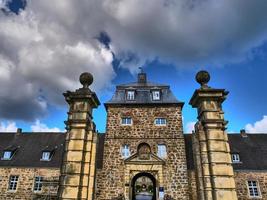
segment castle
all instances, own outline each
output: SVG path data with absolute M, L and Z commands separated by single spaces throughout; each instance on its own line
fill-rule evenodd
M 75 91 L 67 91 L 64 96 L 69 106 L 68 118 L 66 122 L 66 133 L 26 133 L 19 129 L 14 133 L 0 133 L 0 200 L 20 199 L 103 200 L 139 200 L 144 199 L 159 200 L 163 199 L 180 200 L 226 200 L 267 199 L 267 134 L 248 134 L 243 130 L 237 134 L 226 134 L 226 128 L 227 122 L 224 118 L 222 105 L 228 93 L 225 89 L 216 89 L 209 86 L 210 75 L 205 71 L 201 71 L 196 74 L 196 79 L 201 88 L 195 90 L 189 104 L 198 111 L 197 122 L 193 133 L 183 134 L 182 115 L 182 110 L 184 103 L 180 101 L 173 95 L 170 86 L 149 82 L 145 72 L 138 73 L 137 82 L 126 84 L 118 85 L 112 99 L 104 104 L 107 112 L 106 133 L 97 133 L 92 114 L 100 104 L 97 95 L 88 88 L 94 82 L 91 73 L 83 73 L 80 77 L 80 81 L 83 86 Z

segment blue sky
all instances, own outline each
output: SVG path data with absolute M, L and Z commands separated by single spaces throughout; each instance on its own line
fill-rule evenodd
M 0 131 L 11 131 L 20 126 L 25 131 L 57 131 L 64 130 L 64 122 L 66 118 L 67 106 L 62 95 L 64 91 L 80 87 L 78 79 L 80 73 L 87 71 L 91 72 L 95 79 L 92 89 L 96 91 L 102 104 L 94 113 L 94 120 L 100 133 L 105 131 L 106 114 L 103 103 L 111 98 L 117 84 L 135 81 L 138 67 L 142 66 L 147 74 L 150 81 L 155 82 L 169 84 L 176 97 L 185 103 L 183 110 L 185 132 L 189 131 L 196 119 L 196 111 L 190 107 L 188 103 L 195 89 L 199 87 L 195 80 L 195 74 L 201 69 L 209 70 L 211 77 L 209 85 L 215 88 L 224 88 L 231 92 L 224 104 L 225 118 L 229 121 L 228 132 L 236 132 L 244 128 L 249 132 L 267 132 L 267 92 L 267 15 L 265 11 L 267 7 L 267 1 L 229 1 L 219 2 L 211 0 L 205 1 L 194 1 L 184 0 L 176 3 L 164 0 L 156 0 L 141 6 L 141 2 L 136 1 L 118 2 L 112 0 L 86 1 L 81 1 L 79 5 L 75 4 L 71 1 L 57 2 L 50 4 L 46 1 L 7 1 L 1 0 L 0 5 L 2 9 L 0 20 L 0 85 Z

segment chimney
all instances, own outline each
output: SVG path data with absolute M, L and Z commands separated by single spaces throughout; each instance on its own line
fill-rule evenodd
M 138 83 L 142 83 L 145 84 L 147 82 L 146 73 L 142 72 L 140 73 L 138 73 Z
M 248 137 L 246 132 L 245 129 L 241 129 L 240 131 L 240 135 L 243 137 Z
M 17 128 L 17 133 L 22 133 L 22 128 Z

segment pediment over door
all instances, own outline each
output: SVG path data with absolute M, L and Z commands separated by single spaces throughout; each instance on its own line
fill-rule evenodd
M 152 165 L 150 164 L 157 165 L 164 165 L 165 163 L 165 161 L 164 160 L 160 158 L 156 155 L 152 153 L 149 153 L 145 155 L 140 154 L 142 155 L 138 154 L 140 153 L 136 153 L 134 154 L 128 158 L 124 160 L 125 164 L 139 164 L 143 165 L 147 164 Z

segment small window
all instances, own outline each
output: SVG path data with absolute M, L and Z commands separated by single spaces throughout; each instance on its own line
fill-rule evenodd
M 42 157 L 41 160 L 44 161 L 50 161 L 51 159 L 51 152 L 47 151 L 43 151 L 42 153 Z
M 17 185 L 19 176 L 12 176 L 14 175 L 10 176 L 9 183 L 9 185 L 8 190 L 11 191 L 15 191 L 17 189 Z
M 39 176 L 37 176 L 36 178 L 35 176 L 34 186 L 34 190 L 33 188 L 34 192 L 40 192 L 42 189 L 43 181 L 43 177 Z
M 126 95 L 127 100 L 135 100 L 135 91 L 127 91 L 127 97 Z
M 154 123 L 156 124 L 154 125 L 166 125 L 166 118 L 156 118 Z
M 235 163 L 239 163 L 240 161 L 240 157 L 238 153 L 233 153 L 232 156 L 232 162 Z
M 260 197 L 260 191 L 259 186 L 257 181 L 251 181 L 251 180 L 247 182 L 248 184 L 249 196 L 252 197 Z
M 130 150 L 128 145 L 124 145 L 121 150 L 122 157 L 124 158 L 124 159 L 129 157 L 130 155 Z
M 167 145 L 161 144 L 158 145 L 158 150 L 157 155 L 161 158 L 166 158 L 167 157 L 167 153 L 166 146 Z
M 11 151 L 4 151 L 4 153 L 2 159 L 3 160 L 10 160 L 12 158 L 13 152 Z
M 152 99 L 155 100 L 160 100 L 160 91 L 158 90 L 154 90 L 156 91 L 152 91 Z
M 124 125 L 132 125 L 132 118 L 130 117 L 123 117 L 121 122 L 123 126 Z

